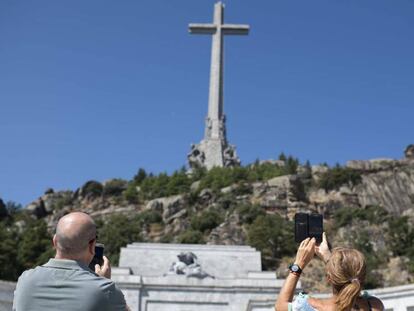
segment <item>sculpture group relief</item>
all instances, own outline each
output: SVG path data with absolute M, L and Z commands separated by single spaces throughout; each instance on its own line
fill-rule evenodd
M 235 148 L 236 147 L 232 145 L 228 145 L 224 150 L 223 154 L 224 166 L 224 167 L 228 167 L 239 166 L 240 164 L 240 160 L 237 155 Z
M 207 277 L 213 278 L 215 277 L 211 275 L 202 270 L 201 266 L 198 262 L 197 257 L 194 253 L 190 252 L 182 252 L 177 255 L 178 260 L 177 262 L 173 262 L 167 274 L 170 275 L 184 275 L 188 277 L 193 277 L 203 279 Z
M 205 166 L 205 153 L 200 149 L 199 145 L 191 144 L 191 150 L 189 154 L 188 152 L 187 159 L 188 157 L 189 166 L 193 169 L 203 167 Z

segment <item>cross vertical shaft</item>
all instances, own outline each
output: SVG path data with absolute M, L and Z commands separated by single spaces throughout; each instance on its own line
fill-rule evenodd
M 214 13 L 214 25 L 216 25 L 216 31 L 212 39 L 211 63 L 210 74 L 209 102 L 208 107 L 208 118 L 211 123 L 211 131 L 206 131 L 205 135 L 205 139 L 212 138 L 220 139 L 219 127 L 219 123 L 223 115 L 223 37 L 222 33 L 223 15 L 223 5 L 220 3 L 216 3 Z

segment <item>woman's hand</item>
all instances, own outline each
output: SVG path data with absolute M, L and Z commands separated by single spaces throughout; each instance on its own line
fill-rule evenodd
M 315 247 L 315 252 L 318 257 L 325 263 L 328 261 L 331 255 L 331 254 L 325 232 L 323 232 L 322 241 L 322 243 L 318 246 Z
M 306 266 L 311 260 L 314 257 L 315 251 L 316 238 L 308 238 L 304 240 L 303 240 L 300 245 L 297 251 L 295 262 L 299 267 L 303 270 Z

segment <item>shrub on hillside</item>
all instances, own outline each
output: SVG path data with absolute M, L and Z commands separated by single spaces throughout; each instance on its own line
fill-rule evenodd
M 409 259 L 408 268 L 411 273 L 414 273 L 414 243 L 413 245 L 414 237 L 414 228 L 412 224 L 407 216 L 401 217 L 394 217 L 389 220 L 388 225 L 388 239 L 387 243 L 394 256 L 405 256 Z
M 362 179 L 361 174 L 355 170 L 337 165 L 333 168 L 329 169 L 327 172 L 322 175 L 318 183 L 319 187 L 324 189 L 327 191 L 338 189 L 343 185 L 352 185 L 350 186 L 356 185 L 360 183 Z
M 203 234 L 200 231 L 189 229 L 179 235 L 177 239 L 178 243 L 185 244 L 205 244 L 204 238 Z
M 237 209 L 236 209 L 238 213 L 240 218 L 240 222 L 243 224 L 250 224 L 254 222 L 259 216 L 265 216 L 265 212 L 263 208 L 262 208 L 258 205 L 254 205 L 247 203 L 246 203 L 237 207 Z
M 139 194 L 137 188 L 137 187 L 134 182 L 129 182 L 127 188 L 123 193 L 123 195 L 125 199 L 126 200 L 130 203 L 134 204 L 139 203 Z
M 387 211 L 383 208 L 379 206 L 368 206 L 364 208 L 360 207 L 342 207 L 336 210 L 333 215 L 334 223 L 335 228 L 345 227 L 351 224 L 356 220 L 363 221 L 367 221 L 371 224 L 378 224 L 382 223 L 388 219 L 389 215 Z
M 23 270 L 28 269 L 38 265 L 44 264 L 54 253 L 52 246 L 52 236 L 48 231 L 46 222 L 42 220 L 37 220 L 26 223 L 25 228 L 21 235 L 21 239 L 18 244 L 17 261 L 21 263 Z
M 142 241 L 141 233 L 142 221 L 138 216 L 131 219 L 124 215 L 120 214 L 112 215 L 104 224 L 102 221 L 97 221 L 99 241 L 100 242 L 105 244 L 105 254 L 110 260 L 112 265 L 118 265 L 120 248 L 125 246 L 129 243 Z
M 103 185 L 97 181 L 93 181 L 93 180 L 85 183 L 83 187 L 82 185 L 81 191 L 83 196 L 90 196 L 97 197 L 102 195 L 103 191 Z
M 203 232 L 214 229 L 215 228 L 224 221 L 224 220 L 220 213 L 216 211 L 212 210 L 206 210 L 208 211 L 203 211 L 200 215 L 196 216 L 193 216 L 191 220 L 191 227 L 195 230 L 202 232 Z
M 17 228 L 12 227 L 7 225 L 3 220 L 0 224 L 0 267 L 1 265 L 0 274 L 0 280 L 16 281 L 22 269 L 21 269 L 18 261 L 16 260 L 18 251 L 17 249 L 19 240 L 18 235 Z
M 161 173 L 158 175 L 145 175 L 143 171 L 139 172 L 135 177 L 131 187 L 136 186 L 140 186 L 140 192 L 143 198 L 148 200 L 156 198 L 169 196 L 179 194 L 188 193 L 190 189 L 191 184 L 193 181 L 191 177 L 186 174 L 185 168 L 175 172 L 170 176 L 165 173 Z
M 54 200 L 52 202 L 52 209 L 55 210 L 60 210 L 64 208 L 64 207 L 71 206 L 73 202 L 73 193 L 70 191 L 65 191 L 67 192 L 60 193 L 58 197 Z
M 103 190 L 103 194 L 106 196 L 120 196 L 123 192 L 123 191 L 127 189 L 127 181 L 126 181 L 122 179 L 111 179 L 104 184 Z
M 136 216 L 137 220 L 143 225 L 146 224 L 163 223 L 162 215 L 159 212 L 151 210 L 147 210 L 142 212 Z

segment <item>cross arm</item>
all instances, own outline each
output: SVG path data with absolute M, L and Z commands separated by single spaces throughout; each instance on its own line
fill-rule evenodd
M 249 33 L 250 27 L 249 25 L 243 25 L 229 24 L 225 24 L 221 26 L 223 32 L 227 35 L 246 35 Z
M 191 23 L 193 24 L 189 24 L 189 32 L 192 34 L 213 34 L 216 32 L 217 28 L 218 27 L 214 24 L 199 24 Z

